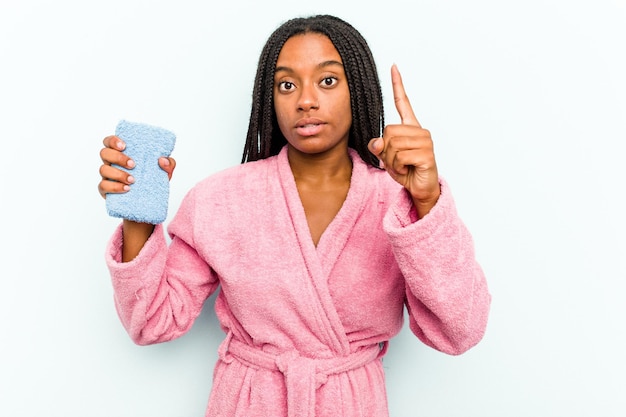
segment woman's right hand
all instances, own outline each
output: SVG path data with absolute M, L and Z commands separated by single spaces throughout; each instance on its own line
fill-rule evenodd
M 103 139 L 104 148 L 101 149 L 100 156 L 103 163 L 100 167 L 99 171 L 102 178 L 98 185 L 98 191 L 104 199 L 108 193 L 123 193 L 127 192 L 134 181 L 133 175 L 111 165 L 114 164 L 132 170 L 136 163 L 124 153 L 125 145 L 124 141 L 116 136 L 109 136 Z M 170 157 L 161 157 L 159 160 L 159 166 L 168 174 L 168 178 L 171 179 L 176 163 L 175 159 Z

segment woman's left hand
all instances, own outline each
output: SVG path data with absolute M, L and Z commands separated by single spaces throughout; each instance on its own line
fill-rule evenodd
M 394 101 L 401 120 L 401 124 L 385 126 L 382 138 L 375 138 L 370 141 L 368 146 L 370 151 L 381 161 L 381 165 L 395 181 L 404 186 L 411 196 L 417 211 L 419 219 L 425 216 L 437 202 L 440 194 L 440 188 L 437 168 L 433 148 L 433 142 L 429 131 L 422 128 L 415 115 L 405 91 L 400 73 L 394 64 L 391 71 Z

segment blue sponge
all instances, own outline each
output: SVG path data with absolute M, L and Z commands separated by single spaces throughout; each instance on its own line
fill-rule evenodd
M 126 144 L 125 152 L 135 163 L 135 167 L 131 170 L 115 165 L 118 168 L 130 173 L 135 179 L 128 192 L 120 194 L 109 193 L 106 197 L 106 203 L 108 214 L 113 217 L 123 218 L 139 222 L 154 224 L 162 223 L 166 219 L 169 195 L 169 180 L 166 172 L 159 167 L 158 162 L 159 157 L 170 155 L 174 147 L 176 136 L 171 132 L 159 127 L 121 120 L 116 127 L 116 136 L 120 137 Z

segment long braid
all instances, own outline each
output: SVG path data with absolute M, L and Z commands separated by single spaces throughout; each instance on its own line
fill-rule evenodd
M 365 161 L 377 166 L 377 159 L 367 151 L 367 143 L 371 138 L 380 136 L 381 130 L 374 131 L 371 129 L 377 125 L 379 130 L 383 125 L 382 105 L 380 88 L 377 88 L 377 76 L 372 57 L 363 53 L 369 50 L 364 43 L 358 42 L 362 39 L 358 36 L 345 37 L 345 42 L 337 42 L 341 50 L 340 54 L 354 60 L 347 65 L 351 80 L 351 99 L 356 122 L 353 122 L 351 140 L 349 145 L 355 149 Z M 373 86 L 372 80 L 376 80 Z M 358 140 L 360 138 L 366 140 Z
M 318 15 L 305 18 L 297 18 L 289 20 L 275 30 L 266 43 L 260 56 L 254 85 L 250 118 L 246 142 L 242 159 L 243 163 L 265 158 L 278 154 L 280 150 L 287 142 L 279 129 L 274 109 L 273 96 L 274 71 L 279 54 L 285 42 L 294 35 L 313 32 L 323 34 L 329 38 L 342 58 L 349 88 L 352 113 L 352 124 L 349 135 L 349 146 L 355 149 L 362 159 L 370 165 L 378 167 L 378 160 L 369 152 L 367 145 L 370 139 L 381 136 L 384 125 L 384 114 L 382 92 L 374 60 L 370 49 L 362 35 L 348 23 L 336 17 L 328 15 Z

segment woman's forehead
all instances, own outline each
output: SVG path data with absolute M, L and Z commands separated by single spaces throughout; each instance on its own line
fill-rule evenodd
M 308 65 L 319 65 L 332 62 L 343 64 L 340 54 L 330 39 L 326 35 L 312 32 L 295 35 L 289 38 L 282 47 L 277 60 L 276 67 L 299 65 L 297 66 Z

